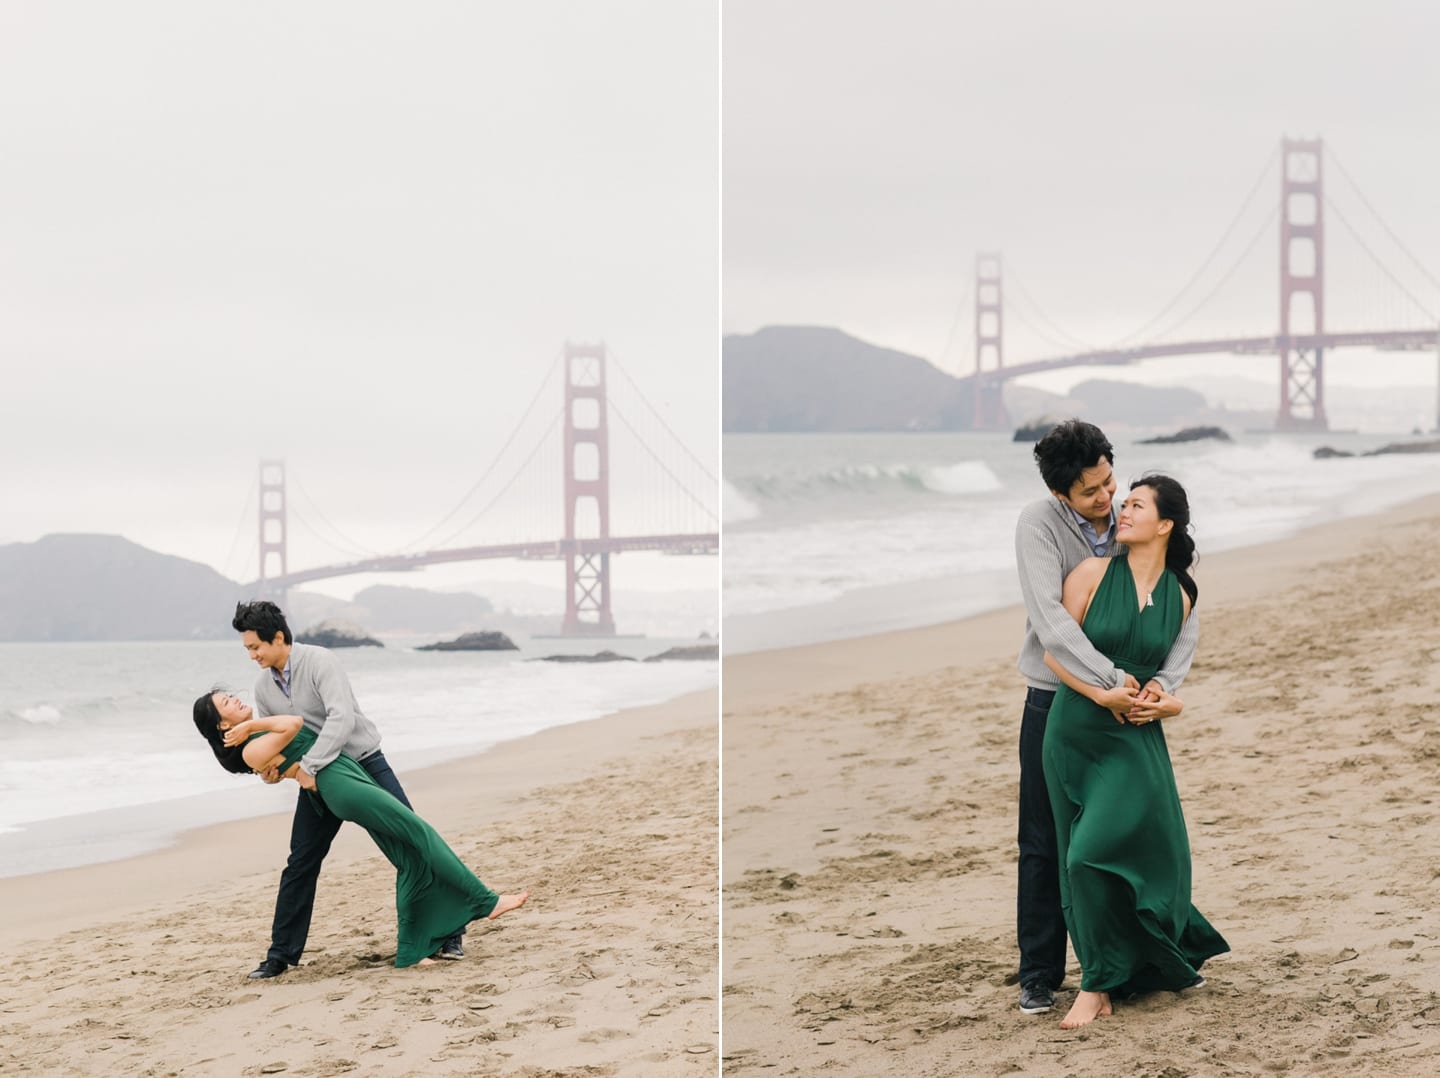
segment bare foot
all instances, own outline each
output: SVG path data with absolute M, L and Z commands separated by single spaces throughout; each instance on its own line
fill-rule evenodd
M 499 894 L 497 903 L 487 919 L 496 919 L 504 914 L 519 908 L 524 905 L 530 896 L 529 890 L 516 894 Z
M 422 959 L 418 962 L 414 964 L 417 966 L 429 966 L 438 964 L 435 959 L 428 957 Z
M 1062 1029 L 1074 1029 L 1089 1024 L 1097 1018 L 1113 1015 L 1113 1009 L 1107 992 L 1091 992 L 1081 990 L 1072 1007 L 1060 1024 Z

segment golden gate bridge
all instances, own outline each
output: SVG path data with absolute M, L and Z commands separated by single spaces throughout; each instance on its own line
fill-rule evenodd
M 1328 350 L 1357 347 L 1397 351 L 1437 350 L 1437 370 L 1440 364 L 1440 291 L 1430 300 L 1416 294 L 1440 283 L 1381 217 L 1321 139 L 1282 139 L 1279 151 L 1280 201 L 1222 277 L 1187 314 L 1169 324 L 1168 332 L 1188 324 L 1230 282 L 1278 217 L 1279 265 L 1279 315 L 1275 333 L 1241 336 L 1210 335 L 1136 341 L 1165 319 L 1198 284 L 1234 232 L 1277 160 L 1274 156 L 1205 263 L 1160 314 L 1127 338 L 1108 347 L 1073 349 L 1078 341 L 1048 319 L 1026 293 L 1029 313 L 1007 297 L 1001 255 L 990 251 L 976 256 L 974 291 L 974 370 L 964 380 L 970 385 L 974 430 L 1004 430 L 1012 426 L 1003 399 L 1004 382 L 1030 374 L 1080 366 L 1119 366 L 1162 357 L 1231 354 L 1275 358 L 1279 383 L 1275 429 L 1283 431 L 1328 430 L 1325 388 L 1325 357 Z M 1388 320 L 1379 328 L 1351 325 L 1336 331 L 1327 322 L 1326 210 L 1384 279 Z M 1408 260 L 1409 282 L 1381 257 L 1326 192 L 1324 178 L 1327 161 L 1337 169 L 1394 247 Z M 1016 316 L 1041 338 L 1068 348 L 1059 355 L 1007 364 L 1004 331 L 1007 315 Z M 1440 392 L 1437 388 L 1436 425 L 1440 430 Z M 1051 334 L 1036 326 L 1042 321 L 1050 326 Z
M 610 559 L 622 553 L 648 551 L 674 555 L 718 554 L 718 480 L 679 438 L 603 344 L 566 344 L 499 453 L 465 497 L 442 521 L 404 548 L 296 570 L 288 567 L 292 516 L 327 545 L 350 553 L 364 549 L 312 508 L 325 531 L 300 515 L 291 502 L 284 460 L 260 460 L 258 510 L 258 577 L 243 587 L 253 594 L 281 598 L 289 588 L 309 582 L 364 573 L 407 572 L 438 564 L 495 559 L 555 560 L 565 563 L 566 606 L 561 631 L 566 635 L 614 635 Z M 626 437 L 632 470 L 624 484 L 639 495 L 629 530 L 612 529 L 612 433 Z M 479 510 L 439 539 L 446 526 L 488 492 Z M 557 371 L 560 376 L 559 408 L 541 406 Z M 455 543 L 478 527 L 485 532 L 483 542 Z M 628 389 L 628 403 L 622 406 L 614 388 Z M 611 371 L 621 374 L 620 383 L 612 383 Z

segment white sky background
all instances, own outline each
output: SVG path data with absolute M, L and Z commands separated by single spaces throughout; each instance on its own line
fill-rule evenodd
M 366 547 L 387 551 L 440 522 L 493 459 L 566 340 L 605 341 L 691 451 L 718 476 L 719 16 L 710 0 L 547 0 L 526 4 L 325 2 L 248 4 L 18 0 L 0 7 L 0 278 L 0 541 L 29 541 L 49 532 L 108 532 L 239 575 L 254 571 L 254 489 L 259 458 L 281 456 L 319 514 Z M 625 556 L 631 587 L 714 587 L 717 560 Z M 558 564 L 461 566 L 465 578 L 497 576 L 564 585 Z M 343 558 L 313 541 L 291 518 L 291 569 Z
M 921 355 L 957 374 L 973 369 L 972 279 L 976 252 L 1002 251 L 1009 297 L 1022 288 L 1047 319 L 1084 342 L 1102 346 L 1133 332 L 1161 311 L 1205 262 L 1285 137 L 1322 137 L 1374 208 L 1428 270 L 1429 280 L 1388 239 L 1340 174 L 1327 163 L 1326 194 L 1403 284 L 1440 317 L 1440 112 L 1440 7 L 1427 2 L 1218 2 L 1182 9 L 1129 0 L 1086 3 L 923 0 L 727 0 L 724 25 L 724 330 L 747 333 L 769 324 L 830 324 L 872 342 Z M 1397 295 L 1327 207 L 1327 329 L 1402 328 L 1434 324 Z M 1193 319 L 1164 340 L 1278 332 L 1278 231 L 1273 224 L 1227 286 Z M 1326 356 L 1330 385 L 1435 385 L 1436 356 L 1340 351 Z M 1205 357 L 1106 369 L 1099 376 L 1170 383 L 1191 374 L 1234 374 L 1278 382 L 1275 358 Z M 1273 169 L 1209 274 L 1173 312 L 1176 320 L 1196 305 L 1241 253 L 1279 201 L 1279 173 Z M 1007 363 L 1064 354 L 1011 317 L 1006 324 Z M 1058 389 L 1098 371 L 1057 372 L 1044 387 Z

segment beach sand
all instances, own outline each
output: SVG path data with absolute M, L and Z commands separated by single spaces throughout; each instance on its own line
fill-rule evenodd
M 728 1075 L 1119 1075 L 1170 1078 L 1255 1074 L 1412 1076 L 1440 1072 L 1440 827 L 1440 729 L 1435 720 L 1440 689 L 1440 499 L 1430 498 L 1371 517 L 1331 524 L 1273 544 L 1201 558 L 1201 649 L 1167 733 L 1193 848 L 1195 904 L 1231 943 L 1232 952 L 1205 964 L 1206 987 L 1117 1003 L 1116 1014 L 1077 1032 L 1057 1028 L 1079 982 L 1074 958 L 1053 1013 L 1031 1017 L 1018 1012 L 1014 932 L 1018 734 L 1024 686 L 1014 666 L 1024 615 L 1017 608 L 927 629 L 726 659 L 723 676 L 723 1071 Z
M 394 873 L 361 829 L 344 827 L 322 873 L 308 950 L 301 966 L 269 982 L 246 979 L 267 948 L 275 891 L 288 847 L 289 813 L 195 830 L 166 850 L 108 864 L 0 880 L 0 940 L 6 957 L 0 988 L 0 1073 L 47 1075 L 674 1075 L 715 1073 L 718 1054 L 716 692 L 710 691 L 505 743 L 481 755 L 401 776 L 413 803 L 487 883 L 498 890 L 532 889 L 529 905 L 494 922 L 475 922 L 465 939 L 466 959 L 423 968 L 395 969 Z

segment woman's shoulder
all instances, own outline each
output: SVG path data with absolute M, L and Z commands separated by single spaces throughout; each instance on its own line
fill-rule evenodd
M 1114 559 L 1103 556 L 1085 558 L 1072 570 L 1067 579 L 1089 582 L 1097 582 L 1105 575 Z

